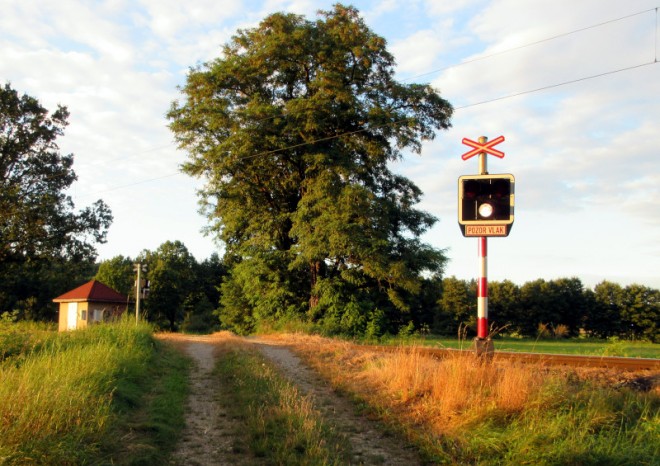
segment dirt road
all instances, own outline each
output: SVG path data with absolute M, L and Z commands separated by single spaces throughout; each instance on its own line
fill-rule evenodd
M 259 464 L 258 459 L 242 449 L 235 449 L 236 433 L 241 431 L 241 426 L 225 412 L 222 406 L 217 403 L 218 378 L 212 374 L 216 356 L 215 350 L 225 337 L 221 334 L 202 336 L 164 334 L 159 337 L 170 342 L 187 353 L 195 363 L 191 371 L 191 389 L 186 414 L 186 426 L 171 463 L 177 465 L 249 465 Z M 261 351 L 277 368 L 305 394 L 310 394 L 316 407 L 332 425 L 350 441 L 353 455 L 351 464 L 376 465 L 411 465 L 420 464 L 419 458 L 415 452 L 405 448 L 381 430 L 378 424 L 357 414 L 351 402 L 339 396 L 288 348 L 273 342 L 253 339 L 248 341 Z

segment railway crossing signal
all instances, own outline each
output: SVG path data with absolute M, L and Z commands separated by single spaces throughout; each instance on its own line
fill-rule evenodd
M 503 159 L 505 153 L 492 147 L 506 140 L 502 135 L 490 141 L 483 135 L 477 142 L 464 137 L 462 143 L 473 148 L 461 156 L 464 161 L 479 154 L 479 173 L 475 175 L 465 175 L 458 178 L 458 215 L 459 225 L 465 237 L 478 237 L 479 269 L 480 273 L 477 283 L 477 337 L 475 341 L 476 355 L 492 355 L 494 348 L 492 341 L 489 337 L 488 320 L 487 242 L 488 237 L 507 237 L 514 220 L 514 194 L 515 180 L 512 174 L 489 174 L 487 170 L 487 153 Z

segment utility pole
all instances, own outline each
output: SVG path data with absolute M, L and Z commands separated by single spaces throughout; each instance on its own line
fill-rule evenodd
M 139 320 L 140 301 L 142 288 L 141 272 L 147 272 L 147 265 L 139 262 L 134 264 L 134 269 L 137 273 L 136 284 L 136 325 L 138 324 Z

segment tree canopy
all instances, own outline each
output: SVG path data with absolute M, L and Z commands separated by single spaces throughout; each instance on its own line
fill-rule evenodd
M 55 270 L 67 261 L 69 270 L 88 268 L 96 257 L 95 243 L 103 243 L 112 220 L 110 209 L 100 200 L 76 213 L 73 201 L 65 192 L 77 178 L 73 169 L 73 154 L 60 154 L 56 139 L 63 135 L 69 114 L 66 107 L 60 106 L 51 114 L 34 98 L 27 95 L 20 96 L 7 82 L 0 90 L 0 311 L 13 311 L 14 306 L 35 307 L 20 305 L 27 300 L 43 301 L 42 292 L 47 286 L 40 286 L 39 280 L 48 269 Z
M 133 262 L 130 258 L 120 255 L 104 261 L 99 264 L 98 270 L 94 278 L 122 294 L 130 297 L 134 291 L 134 285 L 135 278 Z
M 223 264 L 217 254 L 213 254 L 199 264 L 181 241 L 166 241 L 155 250 L 144 250 L 134 259 L 120 255 L 103 261 L 99 265 L 97 274 L 94 278 L 122 293 L 128 295 L 132 301 L 135 296 L 136 271 L 133 264 L 139 263 L 145 266 L 140 279 L 149 282 L 149 292 L 141 297 L 141 317 L 164 329 L 198 332 L 205 332 L 218 329 L 220 324 L 214 312 L 217 308 L 219 300 L 219 286 L 226 272 Z
M 51 257 L 86 258 L 95 256 L 94 242 L 104 242 L 112 217 L 109 209 L 101 200 L 79 212 L 75 212 L 72 199 L 63 192 L 77 179 L 73 167 L 73 154 L 61 155 L 56 142 L 57 137 L 63 136 L 69 114 L 66 107 L 59 106 L 50 116 L 35 98 L 25 95 L 21 96 L 7 84 L 0 91 L 0 202 L 0 261 L 14 260 L 21 257 Z
M 149 297 L 146 301 L 145 312 L 150 314 L 150 319 L 159 323 L 166 322 L 169 329 L 173 331 L 184 316 L 184 308 L 183 304 L 192 291 L 195 284 L 197 262 L 181 241 L 167 241 L 154 251 L 143 251 L 144 259 L 138 260 L 147 264 L 147 275 L 151 283 Z
M 432 139 L 436 130 L 448 128 L 453 108 L 430 85 L 402 84 L 394 79 L 394 58 L 387 50 L 385 40 L 369 30 L 355 8 L 335 4 L 333 11 L 320 11 L 315 22 L 298 15 L 278 13 L 268 16 L 255 29 L 241 30 L 223 47 L 221 57 L 191 69 L 182 90 L 185 100 L 173 102 L 168 117 L 177 142 L 190 156 L 182 168 L 190 175 L 205 178 L 206 186 L 200 191 L 202 207 L 210 221 L 208 230 L 226 245 L 227 263 L 233 266 L 222 297 L 226 320 L 244 323 L 282 314 L 308 313 L 315 320 L 351 308 L 363 316 L 370 309 L 387 307 L 406 313 L 408 296 L 419 292 L 422 274 L 438 274 L 446 261 L 442 251 L 421 242 L 419 238 L 437 219 L 415 208 L 423 193 L 412 181 L 390 171 L 390 163 L 401 159 L 404 149 L 420 153 L 422 141 Z

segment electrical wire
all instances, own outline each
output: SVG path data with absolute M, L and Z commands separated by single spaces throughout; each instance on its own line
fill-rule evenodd
M 499 101 L 524 95 L 551 89 L 556 88 L 605 76 L 616 74 L 625 71 L 633 70 L 651 65 L 656 64 L 658 60 L 656 60 L 613 70 L 572 80 L 566 81 L 537 88 L 525 91 L 518 92 L 499 97 L 464 105 L 459 107 L 456 107 L 455 110 L 465 109 L 477 106 Z
M 121 156 L 105 161 L 106 163 L 110 163 L 123 160 L 134 157 L 134 156 L 139 155 L 151 153 L 158 151 L 162 149 L 167 149 L 173 146 L 171 142 L 169 144 L 158 146 L 140 151 L 132 154 Z
M 658 60 L 658 7 L 656 7 L 655 10 L 655 61 L 657 64 Z
M 576 79 L 537 88 L 506 95 L 454 108 L 455 111 L 466 109 L 529 94 L 560 87 L 602 77 L 657 64 L 657 60 L 605 72 Z M 356 130 L 322 138 L 273 150 L 265 151 L 239 158 L 239 160 L 248 160 L 259 157 L 263 157 L 277 153 L 309 145 L 315 144 L 376 129 L 381 127 L 392 126 L 405 122 L 409 119 L 403 119 L 384 124 L 379 126 Z M 146 183 L 181 174 L 180 171 L 158 177 L 144 180 L 129 184 L 111 188 L 91 194 L 90 196 Z
M 530 47 L 561 38 L 621 21 L 645 14 L 655 10 L 656 14 L 656 62 L 657 59 L 658 7 L 640 11 L 613 19 L 548 37 L 518 46 L 489 54 L 448 66 L 403 79 L 402 82 L 408 81 L 462 66 L 495 57 L 515 51 Z M 278 118 L 285 118 L 293 115 L 289 114 L 287 115 L 277 115 L 254 119 L 252 121 L 258 123 Z M 142 151 L 133 155 L 138 155 L 173 146 L 171 144 L 163 146 L 160 146 Z M 133 156 L 129 155 L 110 160 L 110 162 L 125 159 Z M 302 112 L 315 107 L 311 106 L 298 111 Z M 519 95 L 531 92 L 533 91 L 526 91 Z M 502 100 L 500 98 L 495 100 Z
M 404 80 L 405 81 L 414 79 L 501 55 L 592 29 L 624 20 L 654 11 L 656 16 L 655 33 L 655 56 L 653 61 L 643 63 L 553 84 L 464 105 L 454 108 L 455 111 L 461 110 L 547 90 L 636 69 L 658 63 L 657 51 L 658 35 L 658 7 L 656 7 L 567 32 L 559 34 L 498 52 L 479 57 L 446 67 L 424 73 Z M 388 126 L 393 126 L 408 121 L 408 119 L 401 119 L 383 125 L 356 130 L 317 139 L 277 149 L 261 152 L 240 158 L 240 160 L 248 160 L 253 158 L 262 157 L 289 150 L 360 133 Z M 181 174 L 181 170 L 161 176 L 114 187 L 86 195 L 86 197 L 147 183 Z M 171 147 L 173 143 L 139 152 L 141 154 Z M 281 115 L 254 120 L 258 122 L 266 121 L 270 119 L 284 117 Z M 133 156 L 129 155 L 110 160 L 113 161 L 122 160 Z
M 105 193 L 134 186 L 141 184 L 147 183 L 167 178 L 183 174 L 179 171 L 177 172 L 171 173 L 164 175 L 144 180 L 142 180 L 127 184 L 113 187 L 91 194 L 89 196 L 93 195 Z
M 655 10 L 656 12 L 656 24 L 657 22 L 657 12 L 658 8 L 656 7 L 620 17 L 615 19 L 609 20 L 589 26 L 577 29 L 518 46 L 478 57 L 431 71 L 402 80 L 405 81 L 415 79 L 444 71 L 491 58 L 547 42 L 603 26 L 648 13 Z M 656 35 L 657 33 L 657 24 L 656 26 Z
M 455 111 L 469 108 L 503 100 L 572 84 L 635 69 L 655 64 L 658 61 L 651 61 L 601 73 L 550 85 L 506 95 L 454 108 Z M 261 152 L 251 155 L 241 157 L 237 160 L 248 160 L 253 158 L 266 156 L 285 151 L 301 147 L 356 134 L 384 127 L 397 125 L 408 121 L 410 119 L 406 118 L 381 125 L 352 131 L 313 140 L 277 149 Z

